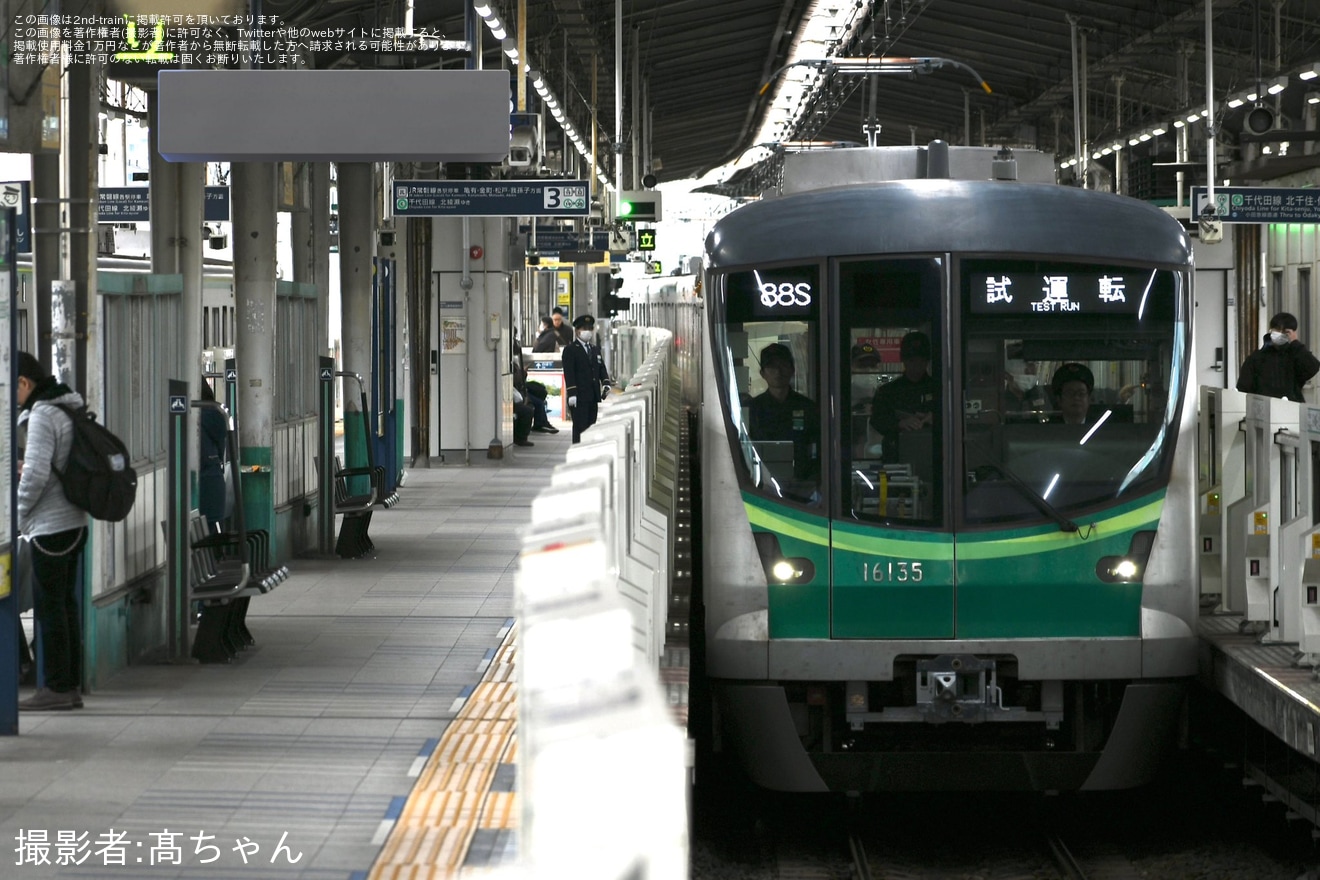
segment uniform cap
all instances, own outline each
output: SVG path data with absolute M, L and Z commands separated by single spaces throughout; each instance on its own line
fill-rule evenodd
M 905 360 L 912 357 L 919 357 L 930 360 L 932 351 L 930 339 L 925 333 L 918 331 L 912 331 L 904 336 L 900 344 L 900 359 Z
M 853 345 L 851 352 L 853 368 L 861 369 L 879 366 L 882 358 L 871 343 Z
M 588 314 L 584 314 L 577 317 L 573 322 L 574 329 L 593 329 L 595 322 L 594 317 Z
M 794 367 L 794 358 L 791 351 L 786 345 L 777 342 L 768 344 L 761 350 L 759 358 L 761 367 L 764 368 L 768 365 L 777 363 L 786 365 L 790 368 Z
M 1057 395 L 1061 393 L 1064 385 L 1069 382 L 1079 381 L 1085 384 L 1089 393 L 1094 389 L 1094 376 L 1090 369 L 1081 363 L 1072 362 L 1064 364 L 1058 368 L 1054 374 L 1051 384 L 1052 391 Z

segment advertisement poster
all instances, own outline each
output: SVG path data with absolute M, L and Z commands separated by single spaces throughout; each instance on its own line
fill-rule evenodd
M 467 321 L 466 317 L 441 317 L 442 354 L 465 354 L 466 350 Z
M 539 370 L 534 367 L 527 372 L 527 381 L 538 381 L 545 386 L 547 393 L 546 401 L 547 417 L 553 420 L 567 420 L 568 416 L 564 405 L 562 392 L 563 384 L 563 373 L 559 370 Z

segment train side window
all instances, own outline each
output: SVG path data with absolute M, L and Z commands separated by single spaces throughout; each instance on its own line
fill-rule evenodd
M 755 488 L 777 498 L 811 506 L 822 504 L 820 488 L 822 437 L 818 327 L 820 286 L 817 266 L 767 268 L 729 274 L 725 279 L 722 314 L 715 327 L 719 349 L 727 354 L 721 361 L 727 403 L 726 414 L 747 477 Z

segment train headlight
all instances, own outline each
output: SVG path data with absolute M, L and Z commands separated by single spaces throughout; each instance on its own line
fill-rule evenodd
M 767 532 L 755 532 L 754 539 L 767 582 L 779 584 L 806 583 L 815 578 L 815 568 L 813 562 L 805 557 L 789 557 L 783 551 L 775 534 Z
M 1142 581 L 1156 533 L 1150 530 L 1144 530 L 1134 533 L 1127 553 L 1121 556 L 1107 556 L 1100 559 L 1096 566 L 1096 575 L 1102 581 L 1108 583 L 1133 583 Z

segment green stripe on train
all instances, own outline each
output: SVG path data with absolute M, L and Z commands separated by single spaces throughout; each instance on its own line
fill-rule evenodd
M 775 533 L 784 556 L 809 558 L 817 570 L 807 584 L 768 584 L 771 638 L 927 638 L 1118 637 L 1139 635 L 1140 584 L 1099 584 L 1093 570 L 1099 557 L 1125 553 L 1134 531 L 1157 526 L 1166 495 L 1161 491 L 1102 512 L 1096 520 L 1081 519 L 1078 532 L 1062 532 L 1055 523 L 958 533 L 914 531 L 840 521 L 777 505 L 773 501 L 744 493 L 745 511 L 754 530 Z M 922 565 L 920 580 L 913 577 L 913 562 Z
M 870 526 L 841 521 L 830 522 L 827 517 L 804 513 L 744 492 L 743 497 L 749 522 L 752 527 L 821 546 L 830 546 L 831 524 L 833 529 L 833 548 L 837 550 L 952 561 L 954 535 L 947 532 L 907 532 L 902 539 L 876 535 L 876 528 L 888 529 L 880 525 Z M 1165 497 L 1162 491 L 1104 512 L 1100 519 L 1080 521 L 1078 532 L 1063 532 L 1053 523 L 999 531 L 960 532 L 957 536 L 959 560 L 998 558 L 1062 550 L 1081 542 L 1108 538 L 1157 525 L 1161 514 Z

